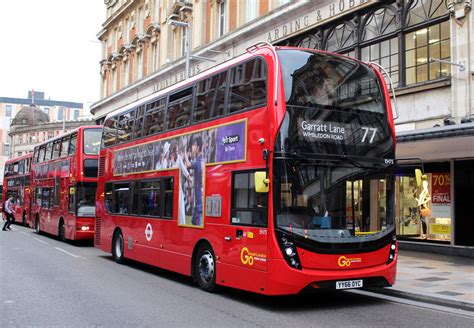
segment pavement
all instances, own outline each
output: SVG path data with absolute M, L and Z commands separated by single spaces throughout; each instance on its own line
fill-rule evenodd
M 372 292 L 440 305 L 474 312 L 474 259 L 465 257 L 443 255 L 430 253 L 400 250 L 399 252 L 397 270 L 397 278 L 394 286 L 387 288 L 373 289 Z

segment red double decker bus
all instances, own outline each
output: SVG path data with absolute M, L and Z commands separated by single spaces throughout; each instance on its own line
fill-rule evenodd
M 98 154 L 100 146 L 101 126 L 84 126 L 44 142 L 34 148 L 32 171 L 32 191 L 34 195 L 34 203 L 32 207 L 32 215 L 34 226 L 38 233 L 43 232 L 58 236 L 62 240 L 69 240 L 94 239 L 95 202 L 97 182 Z
M 394 167 L 395 141 L 390 99 L 383 77 L 375 67 L 347 57 L 306 49 L 257 45 L 248 49 L 247 53 L 171 87 L 110 113 L 105 120 L 100 154 L 95 245 L 110 253 L 118 263 L 132 259 L 193 277 L 202 289 L 212 292 L 218 284 L 269 295 L 294 294 L 307 289 L 327 288 L 342 289 L 392 285 L 395 281 L 397 253 L 394 220 Z
M 20 223 L 26 226 L 31 226 L 30 217 L 31 195 L 30 181 L 30 167 L 33 154 L 30 153 L 17 158 L 7 160 L 5 164 L 3 190 L 3 195 L 2 204 L 4 204 L 10 195 L 13 195 L 14 202 L 12 206 L 16 223 Z

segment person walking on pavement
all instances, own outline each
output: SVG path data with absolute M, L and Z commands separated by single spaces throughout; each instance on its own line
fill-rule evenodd
M 4 209 L 6 217 L 6 220 L 2 230 L 4 231 L 11 230 L 10 226 L 11 224 L 15 219 L 13 214 L 13 210 L 12 206 L 13 196 L 11 195 L 10 194 L 5 204 L 5 209 Z

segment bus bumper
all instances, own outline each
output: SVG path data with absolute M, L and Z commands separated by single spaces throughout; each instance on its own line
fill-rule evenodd
M 291 268 L 284 259 L 276 259 L 268 261 L 268 281 L 266 295 L 280 295 L 295 294 L 323 289 L 330 290 L 336 290 L 336 281 L 359 280 L 363 281 L 363 288 L 380 287 L 387 287 L 391 286 L 395 283 L 396 275 L 396 263 L 397 257 L 395 260 L 388 264 L 383 264 L 371 267 L 357 269 L 341 270 L 325 270 L 305 269 L 299 270 Z

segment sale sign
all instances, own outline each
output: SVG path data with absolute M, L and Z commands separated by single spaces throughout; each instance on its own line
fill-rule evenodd
M 438 218 L 447 218 L 451 217 L 451 211 L 450 204 L 451 206 L 450 193 L 450 180 L 451 182 L 450 174 L 444 172 L 442 173 L 432 173 L 431 176 L 432 177 L 431 181 L 432 193 L 431 198 L 432 208 L 431 217 Z
M 432 204 L 449 205 L 450 203 L 450 173 L 432 173 Z

